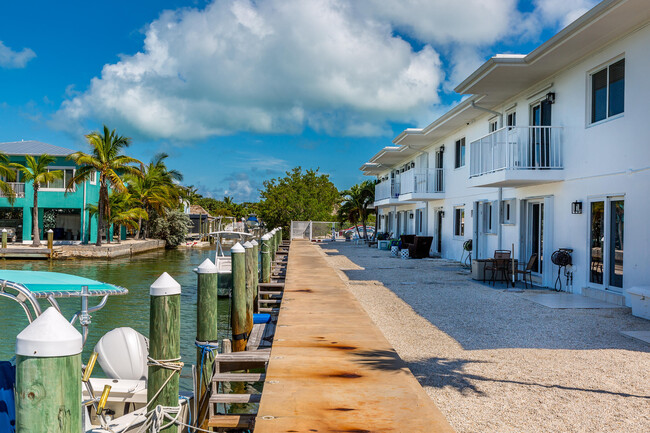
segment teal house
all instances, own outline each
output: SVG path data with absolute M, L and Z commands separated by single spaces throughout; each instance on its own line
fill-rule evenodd
M 45 185 L 41 185 L 38 195 L 38 222 L 41 238 L 45 239 L 47 230 L 53 229 L 55 241 L 66 241 L 74 243 L 82 243 L 95 242 L 97 235 L 97 218 L 90 218 L 85 206 L 90 203 L 97 204 L 99 196 L 99 187 L 96 174 L 89 180 L 76 186 L 74 190 L 66 192 L 65 185 L 73 177 L 78 166 L 66 157 L 74 152 L 74 150 L 36 141 L 0 142 L 0 151 L 6 154 L 11 162 L 25 164 L 25 155 L 39 156 L 46 153 L 57 159 L 50 167 L 51 170 L 63 170 L 64 178 Z M 0 230 L 6 228 L 9 233 L 9 241 L 30 243 L 32 239 L 32 226 L 33 188 L 31 183 L 24 182 L 20 173 L 16 173 L 18 177 L 10 183 L 16 194 L 15 203 L 11 204 L 6 196 L 0 192 Z

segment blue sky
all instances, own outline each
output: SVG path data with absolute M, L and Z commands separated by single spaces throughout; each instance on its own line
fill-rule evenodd
M 58 2 L 43 1 L 1 2 L 0 16 L 0 141 L 36 140 L 87 151 L 83 135 L 105 124 L 134 139 L 128 153 L 146 162 L 159 151 L 170 153 L 169 165 L 185 174 L 184 184 L 197 186 L 202 194 L 219 198 L 229 194 L 237 201 L 256 200 L 263 180 L 279 176 L 292 167 L 321 168 L 341 190 L 364 179 L 357 168 L 406 127 L 424 127 L 460 99 L 453 87 L 495 53 L 527 53 L 595 4 L 596 0 L 270 0 L 258 1 L 226 0 L 74 1 Z

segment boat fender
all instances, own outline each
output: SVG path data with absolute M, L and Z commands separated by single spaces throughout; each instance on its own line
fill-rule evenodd
M 133 329 L 128 327 L 119 327 L 108 332 L 99 340 L 94 349 L 98 354 L 98 361 L 102 369 L 108 378 L 114 379 L 135 380 L 143 380 L 147 379 L 148 367 L 147 368 L 148 348 L 148 339 Z

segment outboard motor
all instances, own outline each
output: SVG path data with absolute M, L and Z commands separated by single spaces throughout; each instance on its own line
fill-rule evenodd
M 114 379 L 133 380 L 146 380 L 148 371 L 147 363 L 148 353 L 148 339 L 133 329 L 128 327 L 119 327 L 108 332 L 99 340 L 94 349 L 98 354 L 98 362 L 108 378 Z

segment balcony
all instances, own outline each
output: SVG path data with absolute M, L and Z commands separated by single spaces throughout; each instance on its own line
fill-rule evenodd
M 531 126 L 527 127 L 505 127 L 489 134 L 475 141 L 470 144 L 470 185 L 477 187 L 518 187 L 560 181 L 564 179 L 563 168 L 563 153 L 560 127 L 540 126 Z
M 25 196 L 25 183 L 19 182 L 7 182 L 7 184 L 13 189 L 16 198 L 24 198 Z M 0 191 L 0 198 L 5 198 L 9 196 L 2 191 Z
M 391 179 L 380 182 L 375 185 L 375 207 L 382 206 L 399 204 L 400 202 L 398 198 L 400 194 L 400 178 L 398 177 L 395 179 Z
M 425 170 L 411 170 L 401 175 L 401 185 L 399 197 L 399 202 L 410 201 L 421 201 L 436 200 L 444 198 L 444 169 L 440 168 L 434 168 Z

